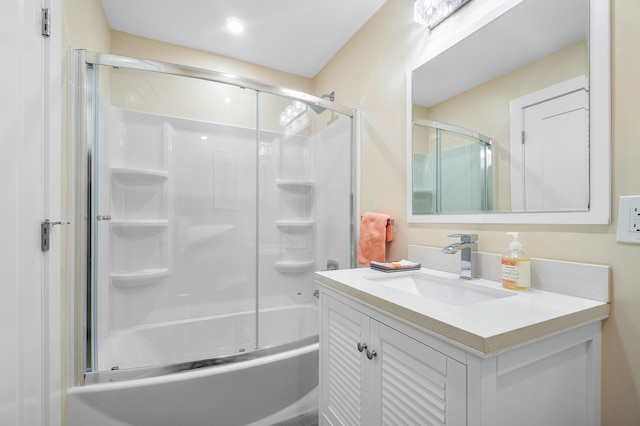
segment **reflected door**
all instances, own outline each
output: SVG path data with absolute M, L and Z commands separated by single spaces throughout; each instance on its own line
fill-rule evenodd
M 529 211 L 588 211 L 590 202 L 589 171 L 589 123 L 588 96 L 584 77 L 577 77 L 512 100 L 510 107 L 510 150 L 511 200 L 512 211 L 518 212 Z
M 524 209 L 528 211 L 588 210 L 589 188 L 588 127 L 587 96 L 585 90 L 569 94 L 523 109 L 524 187 L 525 200 Z

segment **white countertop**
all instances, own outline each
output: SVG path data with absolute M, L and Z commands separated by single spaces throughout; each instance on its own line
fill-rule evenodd
M 471 284 L 488 287 L 512 293 L 512 296 L 461 306 L 452 306 L 388 287 L 366 277 L 399 275 L 412 273 L 410 271 L 386 273 L 366 268 L 316 272 L 315 279 L 321 284 L 339 291 L 375 308 L 419 327 L 478 356 L 487 357 L 519 345 L 578 326 L 607 318 L 609 314 L 609 303 L 534 289 L 523 292 L 503 289 L 500 283 L 481 279 L 464 282 Z M 459 279 L 457 274 L 422 268 L 421 272 L 452 279 Z

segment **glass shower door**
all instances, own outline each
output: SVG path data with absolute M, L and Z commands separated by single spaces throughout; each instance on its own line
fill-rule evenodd
M 89 70 L 94 82 L 92 167 L 93 173 L 93 285 L 90 292 L 93 349 L 88 370 L 98 371 L 180 363 L 251 350 L 257 347 L 256 310 L 257 261 L 256 142 L 256 91 L 198 79 L 136 70 L 112 68 L 100 65 Z
M 352 142 L 352 117 L 344 114 L 284 96 L 260 92 L 258 98 L 258 207 L 259 211 L 258 306 L 259 347 L 270 347 L 311 338 L 317 339 L 319 322 L 313 272 L 330 268 L 349 268 L 352 264 L 352 170 L 354 146 Z

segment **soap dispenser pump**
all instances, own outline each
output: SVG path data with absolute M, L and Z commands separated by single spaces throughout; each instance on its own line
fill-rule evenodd
M 509 251 L 502 256 L 502 283 L 503 287 L 512 290 L 530 290 L 530 257 L 523 252 L 522 245 L 519 240 L 519 232 L 508 232 L 507 234 L 513 236 L 513 240 L 510 244 Z

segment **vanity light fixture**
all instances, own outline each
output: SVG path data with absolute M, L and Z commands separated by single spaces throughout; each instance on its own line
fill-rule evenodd
M 472 0 L 416 0 L 414 3 L 414 21 L 426 26 L 431 30 L 433 29 L 463 6 Z

